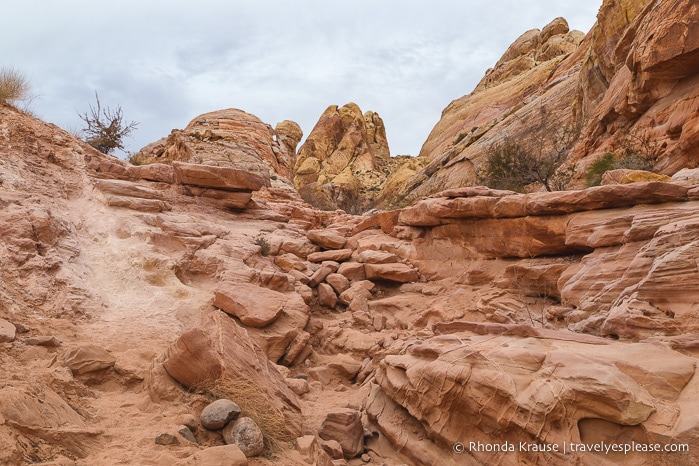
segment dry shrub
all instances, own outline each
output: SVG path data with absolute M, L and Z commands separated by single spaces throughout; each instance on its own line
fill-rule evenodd
M 123 111 L 119 105 L 115 110 L 108 107 L 102 108 L 97 92 L 95 92 L 96 102 L 96 106 L 90 105 L 90 112 L 79 113 L 79 117 L 83 120 L 86 126 L 82 131 L 85 136 L 85 141 L 90 145 L 105 154 L 111 154 L 115 149 L 126 150 L 123 142 L 124 138 L 128 137 L 138 126 L 138 122 L 128 122 L 124 121 Z
M 269 255 L 271 251 L 271 245 L 269 241 L 265 238 L 261 236 L 255 238 L 254 244 L 255 244 L 261 247 L 260 254 L 263 256 L 269 256 Z
M 13 68 L 4 67 L 0 69 L 0 103 L 13 104 L 20 101 L 30 100 L 32 97 L 30 84 L 27 78 Z
M 241 416 L 250 417 L 260 428 L 263 434 L 266 449 L 271 452 L 282 450 L 284 445 L 293 440 L 286 427 L 284 412 L 273 404 L 265 391 L 255 384 L 247 379 L 226 377 L 225 375 L 206 385 L 203 389 L 218 399 L 225 398 L 235 402 L 241 409 Z

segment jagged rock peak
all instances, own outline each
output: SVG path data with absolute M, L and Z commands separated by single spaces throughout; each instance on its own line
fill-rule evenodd
M 584 33 L 576 30 L 570 31 L 567 21 L 560 17 L 553 20 L 541 30 L 533 29 L 526 32 L 513 42 L 494 67 L 488 70 L 475 89 L 474 93 L 505 82 L 535 67 L 539 64 L 561 56 L 569 54 L 576 49 L 584 37 Z
M 370 204 L 387 175 L 382 170 L 390 158 L 390 154 L 383 121 L 376 112 L 368 111 L 364 115 L 356 103 L 349 103 L 341 107 L 334 105 L 327 108 L 299 150 L 294 172 L 294 184 L 304 199 L 315 206 L 326 210 L 343 209 L 349 212 L 359 212 Z

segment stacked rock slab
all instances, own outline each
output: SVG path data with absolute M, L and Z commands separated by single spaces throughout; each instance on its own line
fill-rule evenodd
M 194 164 L 182 162 L 172 162 L 177 182 L 182 185 L 184 193 L 201 198 L 207 202 L 224 208 L 243 209 L 247 206 L 252 196 L 252 192 L 260 189 L 267 183 L 264 177 L 251 172 L 229 167 Z
M 256 172 L 230 166 L 182 162 L 174 161 L 170 164 L 157 164 L 134 166 L 124 161 L 102 154 L 94 153 L 87 157 L 86 164 L 98 178 L 92 183 L 104 194 L 107 205 L 114 207 L 122 207 L 145 212 L 160 212 L 172 210 L 172 203 L 177 201 L 177 195 L 193 197 L 199 202 L 224 209 L 244 209 L 248 207 L 253 193 L 270 184 L 268 171 Z

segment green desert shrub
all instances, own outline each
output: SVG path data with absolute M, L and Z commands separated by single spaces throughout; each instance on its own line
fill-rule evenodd
M 597 158 L 588 168 L 586 172 L 586 186 L 589 187 L 600 185 L 604 173 L 610 170 L 616 169 L 616 162 L 614 154 L 610 152 L 606 152 Z
M 648 136 L 641 137 L 633 135 L 627 135 L 619 140 L 617 144 L 619 146 L 613 151 L 604 153 L 595 160 L 589 167 L 586 172 L 586 186 L 588 187 L 600 185 L 604 173 L 611 170 L 622 169 L 639 170 L 652 171 L 659 155 L 657 145 L 651 141 Z

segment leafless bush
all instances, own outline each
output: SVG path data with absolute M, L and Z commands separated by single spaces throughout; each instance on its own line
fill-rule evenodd
M 501 142 L 490 147 L 486 154 L 485 166 L 478 173 L 481 183 L 494 188 L 522 191 L 531 183 L 540 183 L 547 191 L 564 190 L 576 174 L 575 165 L 566 165 L 568 153 L 581 132 L 578 125 L 569 124 L 560 129 L 556 128 L 545 109 L 541 108 L 537 123 L 529 126 L 531 137 L 526 141 L 516 141 L 508 137 Z
M 85 141 L 93 147 L 103 153 L 108 154 L 112 152 L 116 149 L 124 150 L 123 139 L 129 136 L 139 124 L 137 122 L 124 122 L 123 111 L 119 105 L 114 111 L 110 107 L 102 108 L 97 92 L 95 92 L 96 102 L 96 106 L 90 105 L 90 111 L 79 115 L 83 122 L 87 125 L 82 131 L 85 136 Z

